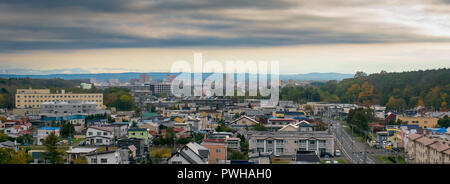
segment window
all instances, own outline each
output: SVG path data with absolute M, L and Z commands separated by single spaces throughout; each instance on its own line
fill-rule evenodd
M 182 162 L 180 161 L 172 161 L 172 164 L 182 164 Z
M 91 163 L 97 163 L 97 159 L 96 158 L 92 158 L 91 161 Z
M 101 163 L 107 163 L 107 158 L 101 158 Z
M 277 148 L 276 151 L 278 153 L 283 153 L 284 149 L 282 148 Z
M 216 149 L 216 153 L 220 153 L 222 151 L 220 149 Z
M 143 134 L 145 133 L 140 133 L 141 136 L 145 135 Z
M 105 136 L 109 134 L 106 132 L 103 133 L 104 137 Z
M 96 143 L 101 143 L 99 144 L 103 143 L 103 140 L 102 139 L 96 139 Z

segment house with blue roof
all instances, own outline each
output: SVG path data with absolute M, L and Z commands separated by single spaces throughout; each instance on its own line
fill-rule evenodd
M 36 140 L 37 145 L 43 145 L 43 141 L 49 134 L 54 133 L 56 134 L 54 135 L 60 136 L 60 127 L 42 127 L 38 129 L 36 137 L 37 141 Z

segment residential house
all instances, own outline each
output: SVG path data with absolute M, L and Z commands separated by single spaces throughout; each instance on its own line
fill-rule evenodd
M 71 163 L 70 162 L 85 156 L 88 154 L 91 154 L 97 151 L 97 148 L 88 148 L 80 147 L 74 148 L 70 147 L 69 150 L 66 151 L 67 155 L 67 162 Z
M 168 159 L 168 164 L 208 164 L 209 160 L 209 149 L 196 143 L 188 143 L 176 152 L 169 158 Z
M 255 125 L 260 124 L 257 120 L 256 122 L 256 120 L 244 115 L 245 116 L 242 116 L 232 122 L 231 121 L 231 126 L 234 128 L 240 128 L 251 127 Z
M 225 139 L 220 140 L 216 140 L 206 139 L 201 143 L 201 145 L 209 150 L 209 164 L 222 164 L 227 163 L 227 144 Z
M 109 151 L 97 152 L 91 153 L 86 155 L 86 157 L 89 165 L 90 164 L 123 164 L 122 161 L 121 155 L 119 151 L 120 150 L 110 150 L 112 151 L 107 150 Z
M 86 136 L 85 143 L 88 145 L 102 146 L 103 145 L 110 145 L 114 144 L 114 130 L 110 127 L 88 127 L 87 131 L 86 132 Z
M 36 144 L 39 145 L 43 145 L 43 141 L 49 134 L 54 133 L 58 136 L 60 135 L 60 127 L 42 127 L 37 130 L 37 134 L 36 139 L 37 139 Z
M 131 162 L 136 163 L 141 163 L 142 160 L 146 158 L 146 157 L 149 153 L 148 148 L 145 144 L 145 140 L 143 139 L 129 138 L 125 138 L 117 141 L 117 147 L 119 148 L 126 149 L 132 146 L 135 148 L 135 155 L 133 155 Z
M 126 137 L 130 138 L 143 139 L 145 145 L 148 145 L 151 138 L 152 137 L 147 130 L 148 129 L 140 128 L 131 128 L 129 129 L 128 130 L 128 136 Z

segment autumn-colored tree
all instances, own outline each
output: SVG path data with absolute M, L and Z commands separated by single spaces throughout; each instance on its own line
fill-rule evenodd
M 421 99 L 420 99 L 417 104 L 417 107 L 422 106 L 420 107 L 425 107 L 425 104 L 423 100 Z
M 366 82 L 365 81 L 361 87 L 361 91 L 358 95 L 359 102 L 360 101 L 364 102 L 366 101 L 370 101 L 373 94 L 374 86 L 369 84 L 367 81 Z
M 399 98 L 397 99 L 393 96 L 392 95 L 389 99 L 389 100 L 386 105 L 387 108 L 392 109 L 397 111 L 401 111 L 402 110 L 406 107 L 406 103 L 404 99 L 403 98 Z
M 73 164 L 88 164 L 87 159 L 84 157 L 80 157 L 78 158 L 74 160 L 73 159 Z
M 30 156 L 24 151 L 20 150 L 20 151 L 15 152 L 15 154 L 11 155 L 11 159 L 10 163 L 13 164 L 28 164 L 28 160 L 31 160 Z
M 0 117 L 0 121 L 4 123 L 5 122 L 7 121 L 7 117 L 2 115 Z
M 346 94 L 349 98 L 350 99 L 354 101 L 352 102 L 356 102 L 358 99 L 358 94 L 360 93 L 361 89 L 360 85 L 358 84 L 353 84 L 349 89 L 348 87 Z

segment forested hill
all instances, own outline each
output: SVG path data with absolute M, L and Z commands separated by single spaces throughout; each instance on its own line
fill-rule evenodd
M 441 108 L 441 107 L 448 108 L 449 103 L 450 85 L 450 69 L 440 69 L 436 70 L 417 71 L 397 73 L 389 73 L 383 72 L 366 76 L 357 74 L 354 78 L 341 81 L 336 89 L 336 93 L 341 96 L 343 101 L 357 101 L 361 103 L 372 103 L 386 105 L 392 109 L 401 110 L 405 108 L 411 108 L 419 105 L 422 106 L 437 110 Z
M 301 88 L 303 87 L 286 87 L 281 90 L 281 98 L 299 101 L 321 101 L 366 104 L 366 105 L 375 104 L 385 105 L 391 109 L 400 111 L 418 106 L 425 106 L 431 110 L 444 110 L 450 108 L 450 69 L 436 69 L 438 70 L 415 71 L 395 73 L 390 73 L 384 72 L 368 75 L 362 72 L 357 72 L 353 78 L 345 79 L 339 82 L 333 81 L 329 81 L 319 87 Z

